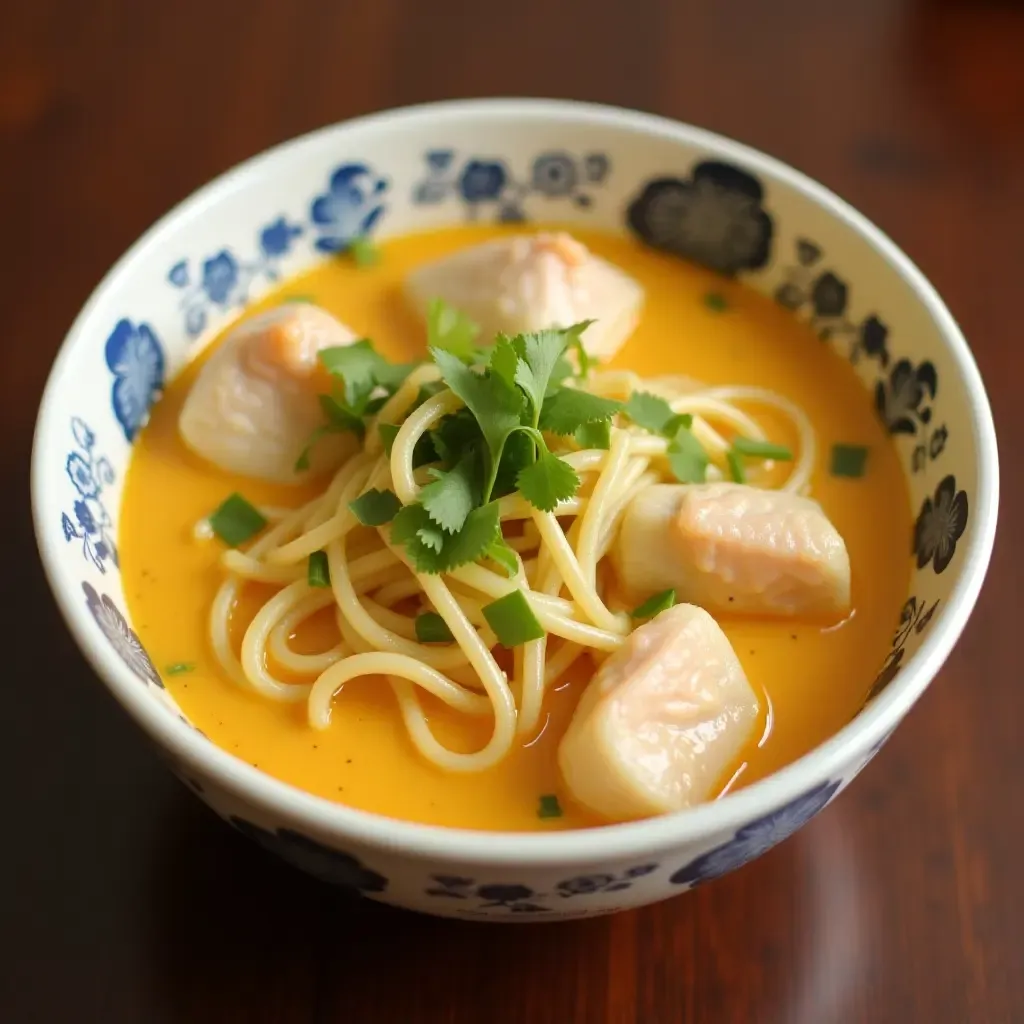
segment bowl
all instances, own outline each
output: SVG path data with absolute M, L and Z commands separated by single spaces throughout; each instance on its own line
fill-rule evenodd
M 378 114 L 319 130 L 250 160 L 198 191 L 149 230 L 110 271 L 86 304 L 59 351 L 41 403 L 33 450 L 32 489 L 35 529 L 46 575 L 69 628 L 95 672 L 181 777 L 214 811 L 258 843 L 311 874 L 387 903 L 434 914 L 505 921 L 552 920 L 604 914 L 665 899 L 740 867 L 790 835 L 836 798 L 874 756 L 941 667 L 968 619 L 982 584 L 994 541 L 998 499 L 997 448 L 988 401 L 971 353 L 949 311 L 920 271 L 882 232 L 824 187 L 770 157 L 711 133 L 650 115 L 578 103 L 531 100 L 480 100 L 434 104 Z M 180 714 L 131 626 L 118 569 L 116 534 L 121 490 L 133 443 L 163 385 L 210 336 L 282 278 L 302 271 L 363 233 L 402 234 L 469 219 L 573 223 L 625 232 L 748 283 L 786 306 L 849 359 L 896 443 L 918 520 L 906 550 L 913 578 L 889 651 L 860 713 L 826 742 L 772 776 L 706 806 L 650 820 L 580 831 L 545 834 L 487 833 L 412 824 L 336 805 L 279 782 L 215 746 Z

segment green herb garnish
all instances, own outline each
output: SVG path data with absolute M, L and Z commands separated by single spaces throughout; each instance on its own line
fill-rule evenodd
M 315 588 L 327 588 L 331 586 L 328 557 L 324 550 L 319 550 L 311 553 L 308 560 L 307 581 L 309 586 Z
M 481 473 L 476 452 L 471 449 L 465 453 L 451 470 L 446 471 L 433 468 L 428 471 L 434 479 L 420 490 L 420 502 L 432 520 L 448 533 L 453 534 L 461 530 L 472 510 L 480 504 L 480 483 Z
M 729 303 L 725 296 L 720 293 L 714 292 L 707 292 L 704 297 L 704 303 L 706 307 L 714 312 L 725 312 L 729 307 Z
M 467 362 L 473 360 L 477 354 L 475 340 L 479 332 L 478 325 L 458 309 L 450 306 L 441 299 L 434 299 L 429 302 L 427 317 L 428 347 L 448 352 Z
M 868 447 L 856 445 L 835 444 L 832 449 L 831 464 L 831 475 L 839 477 L 859 478 L 865 474 L 868 454 Z
M 209 516 L 208 521 L 215 535 L 231 547 L 236 547 L 259 533 L 267 524 L 265 517 L 243 497 L 236 492 L 231 495 Z
M 633 610 L 631 614 L 632 618 L 641 620 L 654 618 L 662 612 L 674 606 L 676 602 L 676 593 L 674 589 L 668 589 L 651 597 Z
M 187 662 L 179 662 L 168 665 L 165 669 L 165 674 L 171 676 L 193 672 L 196 667 L 195 663 Z
M 623 408 L 622 403 L 573 388 L 562 387 L 545 400 L 539 421 L 540 430 L 560 435 L 572 435 L 579 427 L 608 421 Z
M 391 423 L 385 423 L 383 422 L 378 424 L 378 432 L 381 438 L 385 454 L 390 457 L 395 439 L 400 429 L 399 425 Z
M 381 526 L 392 521 L 402 505 L 396 495 L 390 490 L 370 489 L 349 503 L 349 507 L 359 522 L 364 526 L 375 527 Z
M 573 436 L 577 444 L 583 449 L 597 449 L 608 450 L 610 446 L 610 437 L 611 425 L 609 420 L 604 420 L 592 423 L 584 423 L 576 429 Z
M 459 533 L 449 534 L 433 521 L 424 507 L 417 502 L 403 507 L 394 518 L 391 529 L 392 543 L 403 544 L 416 572 L 431 574 L 446 572 L 465 564 L 477 561 L 484 557 L 499 534 L 498 504 L 494 502 L 470 511 Z
M 485 554 L 487 558 L 495 562 L 505 573 L 510 578 L 516 576 L 519 571 L 520 564 L 516 552 L 505 540 L 503 536 L 499 533 L 489 546 Z
M 706 479 L 706 472 L 710 460 L 705 450 L 688 426 L 679 426 L 667 449 L 667 456 L 670 467 L 678 480 L 683 483 L 703 483 Z
M 513 648 L 534 640 L 542 639 L 546 636 L 546 632 L 536 617 L 525 595 L 518 589 L 483 607 L 484 617 L 496 635 L 500 644 L 507 648 Z
M 353 258 L 358 267 L 364 268 L 377 264 L 380 259 L 380 251 L 367 236 L 357 236 L 350 241 L 347 251 Z
M 734 450 L 729 450 L 726 456 L 732 480 L 737 483 L 742 484 L 746 482 L 746 475 L 741 456 Z
M 444 643 L 453 641 L 454 637 L 444 619 L 437 612 L 426 612 L 417 616 L 415 620 L 415 631 L 417 640 L 422 643 Z
M 749 439 L 738 435 L 733 440 L 731 449 L 741 456 L 778 461 L 792 461 L 793 455 L 788 447 L 781 445 Z
M 555 818 L 562 818 L 563 812 L 559 802 L 557 796 L 553 794 L 544 794 L 539 797 L 538 817 L 542 819 Z
M 623 409 L 626 416 L 636 425 L 652 433 L 661 434 L 672 421 L 675 415 L 668 402 L 662 398 L 648 392 L 636 391 L 631 394 Z

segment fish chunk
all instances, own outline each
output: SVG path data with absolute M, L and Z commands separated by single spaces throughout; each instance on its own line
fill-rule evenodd
M 611 820 L 626 820 L 680 810 L 717 796 L 724 776 L 758 726 L 759 703 L 726 636 L 706 610 L 683 603 L 672 607 L 633 631 L 622 648 L 606 660 L 583 695 L 558 751 L 559 766 L 568 789 L 580 803 Z
M 438 298 L 466 314 L 480 326 L 484 340 L 489 341 L 498 331 L 511 335 L 555 327 L 566 327 L 586 319 L 597 321 L 588 328 L 583 339 L 587 352 L 603 361 L 612 358 L 636 326 L 643 298 L 641 286 L 617 267 L 591 254 L 587 248 L 568 234 L 561 232 L 504 238 L 474 246 L 414 270 L 406 280 L 406 293 L 415 310 L 425 316 L 431 300 Z
M 330 381 L 317 357 L 322 349 L 351 344 L 357 337 L 353 331 L 315 304 L 289 302 L 244 321 L 230 331 L 200 371 L 187 396 L 179 418 L 179 435 L 193 452 L 223 470 L 248 477 L 280 483 L 301 483 L 339 465 L 359 444 L 352 434 L 328 434 L 311 450 L 309 471 L 296 471 L 295 463 L 324 419 L 318 396 L 330 391 Z
M 777 616 L 831 617 L 848 612 L 850 605 L 850 562 L 844 540 L 815 501 L 799 495 L 725 482 L 696 485 L 653 485 L 639 493 L 626 512 L 612 555 L 620 581 L 631 595 L 641 599 L 672 587 L 679 600 L 696 603 L 712 612 L 726 611 Z

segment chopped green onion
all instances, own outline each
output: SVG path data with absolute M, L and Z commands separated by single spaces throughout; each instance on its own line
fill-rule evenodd
M 391 423 L 386 423 L 382 422 L 378 424 L 378 432 L 381 438 L 386 456 L 390 458 L 394 442 L 400 429 L 399 425 Z
M 831 475 L 839 477 L 859 478 L 865 474 L 868 452 L 868 448 L 864 446 L 837 444 L 832 447 L 831 468 Z
M 482 608 L 483 614 L 502 646 L 511 648 L 545 637 L 546 633 L 533 611 L 525 595 L 518 589 Z
M 662 612 L 674 606 L 676 599 L 675 589 L 668 589 L 653 596 L 634 609 L 631 614 L 634 619 L 652 619 Z
M 756 441 L 742 436 L 738 436 L 733 439 L 732 448 L 739 455 L 767 460 L 784 461 L 792 461 L 793 455 L 788 447 L 767 442 Z
M 562 817 L 563 813 L 561 806 L 556 795 L 552 794 L 544 794 L 539 797 L 538 817 L 542 819 Z
M 392 521 L 402 505 L 396 495 L 390 490 L 383 490 L 371 489 L 349 503 L 349 507 L 359 522 L 365 526 L 375 527 L 384 525 Z
M 735 450 L 729 450 L 726 455 L 732 481 L 742 484 L 746 482 L 746 476 L 741 457 Z
M 417 640 L 422 643 L 442 643 L 454 641 L 454 637 L 444 619 L 437 612 L 427 612 L 417 616 L 415 620 L 415 632 Z
M 297 295 L 287 296 L 284 300 L 285 302 L 300 303 L 307 303 L 311 304 L 316 302 L 313 296 L 305 294 L 298 294 Z
M 725 296 L 720 293 L 714 292 L 707 292 L 704 297 L 704 302 L 707 308 L 715 312 L 723 312 L 729 308 L 729 303 Z
M 326 552 L 322 550 L 311 552 L 308 561 L 307 581 L 310 587 L 317 588 L 327 588 L 331 586 L 328 558 Z
M 236 547 L 259 533 L 267 524 L 265 517 L 250 503 L 236 492 L 231 495 L 209 516 L 208 521 L 215 535 L 231 547 Z
M 379 262 L 380 258 L 380 251 L 367 236 L 359 236 L 351 240 L 347 250 L 354 260 L 358 267 L 363 268 L 371 266 Z
M 196 667 L 195 663 L 187 662 L 178 662 L 167 666 L 165 669 L 165 674 L 170 676 L 188 673 L 194 671 Z

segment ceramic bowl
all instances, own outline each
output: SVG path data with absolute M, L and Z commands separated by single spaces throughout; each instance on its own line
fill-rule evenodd
M 870 760 L 934 677 L 960 634 L 978 596 L 994 540 L 998 494 L 997 451 L 989 405 L 968 346 L 940 297 L 909 259 L 876 227 L 825 188 L 770 157 L 705 131 L 644 114 L 566 102 L 486 100 L 431 105 L 380 114 L 323 129 L 256 157 L 206 186 L 158 222 L 110 271 L 76 320 L 56 359 L 39 412 L 31 475 L 35 527 L 46 573 L 68 626 L 98 676 L 202 800 L 234 826 L 303 870 L 388 903 L 436 914 L 508 921 L 547 920 L 602 914 L 665 899 L 741 866 L 792 834 L 838 795 Z M 853 366 L 897 445 L 918 519 L 906 547 L 912 583 L 887 657 L 874 680 L 864 680 L 864 709 L 825 743 L 768 779 L 693 811 L 595 830 L 541 834 L 484 833 L 404 823 L 327 802 L 279 782 L 213 745 L 181 715 L 131 626 L 118 569 L 117 534 L 121 490 L 133 443 L 162 387 L 216 331 L 274 284 L 343 248 L 353 236 L 401 234 L 465 221 L 557 221 L 616 230 L 743 280 L 792 310 Z

